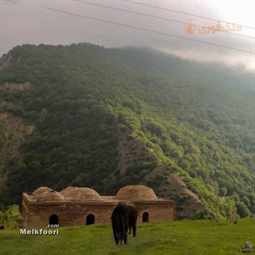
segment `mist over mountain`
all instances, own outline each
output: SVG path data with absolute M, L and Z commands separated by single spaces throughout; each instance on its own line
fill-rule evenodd
M 207 0 L 203 1 L 197 0 L 188 1 L 184 0 L 153 0 L 149 1 L 119 0 L 94 1 L 86 0 L 58 0 L 54 1 L 48 0 L 0 0 L 0 23 L 7 28 L 0 31 L 0 55 L 8 51 L 15 46 L 28 43 L 33 44 L 41 43 L 54 45 L 75 43 L 87 41 L 112 48 L 129 46 L 144 47 L 152 47 L 175 55 L 187 59 L 195 60 L 199 62 L 212 62 L 223 63 L 229 66 L 236 66 L 240 65 L 254 72 L 255 64 L 253 51 L 255 34 L 254 35 L 255 23 L 253 11 L 255 5 L 250 1 L 245 4 L 240 0 L 232 2 L 228 0 Z M 219 22 L 226 30 L 207 33 L 187 33 L 186 26 L 191 23 L 197 28 L 218 26 Z M 231 24 L 238 24 L 242 27 L 236 31 L 227 30 Z
M 230 68 L 223 65 L 210 63 L 198 63 L 182 59 L 147 48 L 106 48 L 86 43 L 67 46 L 27 45 L 16 47 L 0 59 L 0 200 L 2 206 L 17 202 L 22 191 L 30 192 L 39 186 L 49 186 L 55 189 L 61 189 L 68 185 L 89 186 L 104 194 L 112 194 L 123 185 L 132 184 L 145 184 L 154 188 L 159 195 L 177 200 L 177 206 L 187 213 L 195 203 L 202 215 L 226 216 L 230 207 L 236 207 L 240 217 L 255 213 L 255 132 L 254 110 L 255 106 L 255 75 L 239 67 Z M 193 218 L 196 212 L 190 214 Z

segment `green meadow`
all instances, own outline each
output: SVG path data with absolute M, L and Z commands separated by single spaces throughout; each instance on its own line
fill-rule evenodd
M 0 254 L 7 255 L 18 255 L 22 254 L 29 255 L 105 255 L 131 255 L 135 254 L 142 255 L 165 255 L 169 254 L 174 255 L 230 255 L 241 254 L 240 249 L 244 242 L 248 240 L 255 244 L 255 219 L 245 219 L 239 221 L 238 224 L 229 224 L 225 222 L 217 223 L 213 221 L 194 221 L 188 220 L 171 222 L 167 222 L 159 224 L 152 224 L 140 225 L 138 229 L 138 236 L 135 238 L 129 238 L 129 242 L 127 246 L 116 246 L 113 241 L 111 229 L 111 225 L 101 225 L 61 228 L 59 235 L 54 237 L 36 236 L 21 236 L 18 230 L 4 230 L 0 232 Z

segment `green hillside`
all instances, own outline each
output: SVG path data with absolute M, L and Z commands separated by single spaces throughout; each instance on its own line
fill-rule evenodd
M 178 255 L 186 254 L 193 255 L 198 255 L 202 254 L 207 255 L 232 255 L 243 254 L 239 251 L 246 241 L 255 242 L 254 219 L 245 219 L 235 225 L 231 225 L 224 223 L 217 223 L 206 221 L 181 221 L 150 225 L 143 225 L 138 227 L 138 235 L 135 239 L 130 237 L 128 246 L 116 246 L 113 241 L 111 227 L 102 225 L 94 226 L 86 226 L 71 228 L 60 228 L 58 236 L 28 236 L 20 235 L 18 230 L 0 232 L 0 241 L 1 245 L 0 254 L 7 255 L 17 255 L 21 254 L 34 255 L 35 253 L 39 255 L 47 254 L 52 255 L 78 255 L 82 254 L 91 255 L 135 255 L 139 254 L 144 255 L 163 255 L 167 254 Z
M 205 210 L 193 217 L 210 216 L 226 216 L 234 212 L 236 207 L 240 217 L 255 213 L 255 153 L 255 121 L 253 113 L 255 106 L 254 75 L 246 72 L 240 68 L 228 68 L 217 64 L 199 64 L 178 59 L 153 50 L 132 48 L 110 49 L 88 44 L 64 46 L 28 45 L 15 48 L 0 59 L 0 201 L 3 206 L 17 202 L 22 191 L 31 191 L 39 186 L 49 186 L 56 189 L 61 189 L 68 185 L 89 186 L 104 194 L 113 194 L 123 185 L 140 183 L 151 186 L 160 196 L 176 199 L 179 208 L 185 207 L 187 213 L 191 204 L 199 198 Z

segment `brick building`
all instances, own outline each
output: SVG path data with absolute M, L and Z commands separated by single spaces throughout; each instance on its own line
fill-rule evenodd
M 151 188 L 141 185 L 136 185 L 132 186 L 127 186 L 120 189 L 115 196 L 101 196 L 93 189 L 82 187 L 68 187 L 60 192 L 58 192 L 46 187 L 40 187 L 30 194 L 23 192 L 22 197 L 21 212 L 23 220 L 23 227 L 45 227 L 49 224 L 60 224 L 58 225 L 63 226 L 98 224 L 107 224 L 111 223 L 111 215 L 114 208 L 120 201 L 134 204 L 138 211 L 138 223 L 153 222 L 151 223 L 167 220 L 175 220 L 175 203 L 172 201 L 158 198 L 155 193 Z

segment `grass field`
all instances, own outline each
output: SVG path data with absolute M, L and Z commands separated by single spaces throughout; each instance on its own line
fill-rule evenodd
M 151 224 L 139 226 L 137 238 L 129 238 L 129 244 L 126 246 L 117 246 L 113 244 L 111 226 L 98 225 L 67 228 L 61 228 L 59 236 L 55 237 L 50 237 L 20 236 L 18 230 L 4 230 L 0 232 L 0 255 L 18 255 L 22 254 L 29 255 L 124 255 L 131 255 L 135 254 L 140 255 L 215 255 L 230 255 L 241 254 L 240 249 L 244 242 L 248 240 L 255 244 L 255 219 L 245 219 L 234 225 L 204 221 L 184 221 L 168 222 L 160 224 Z

